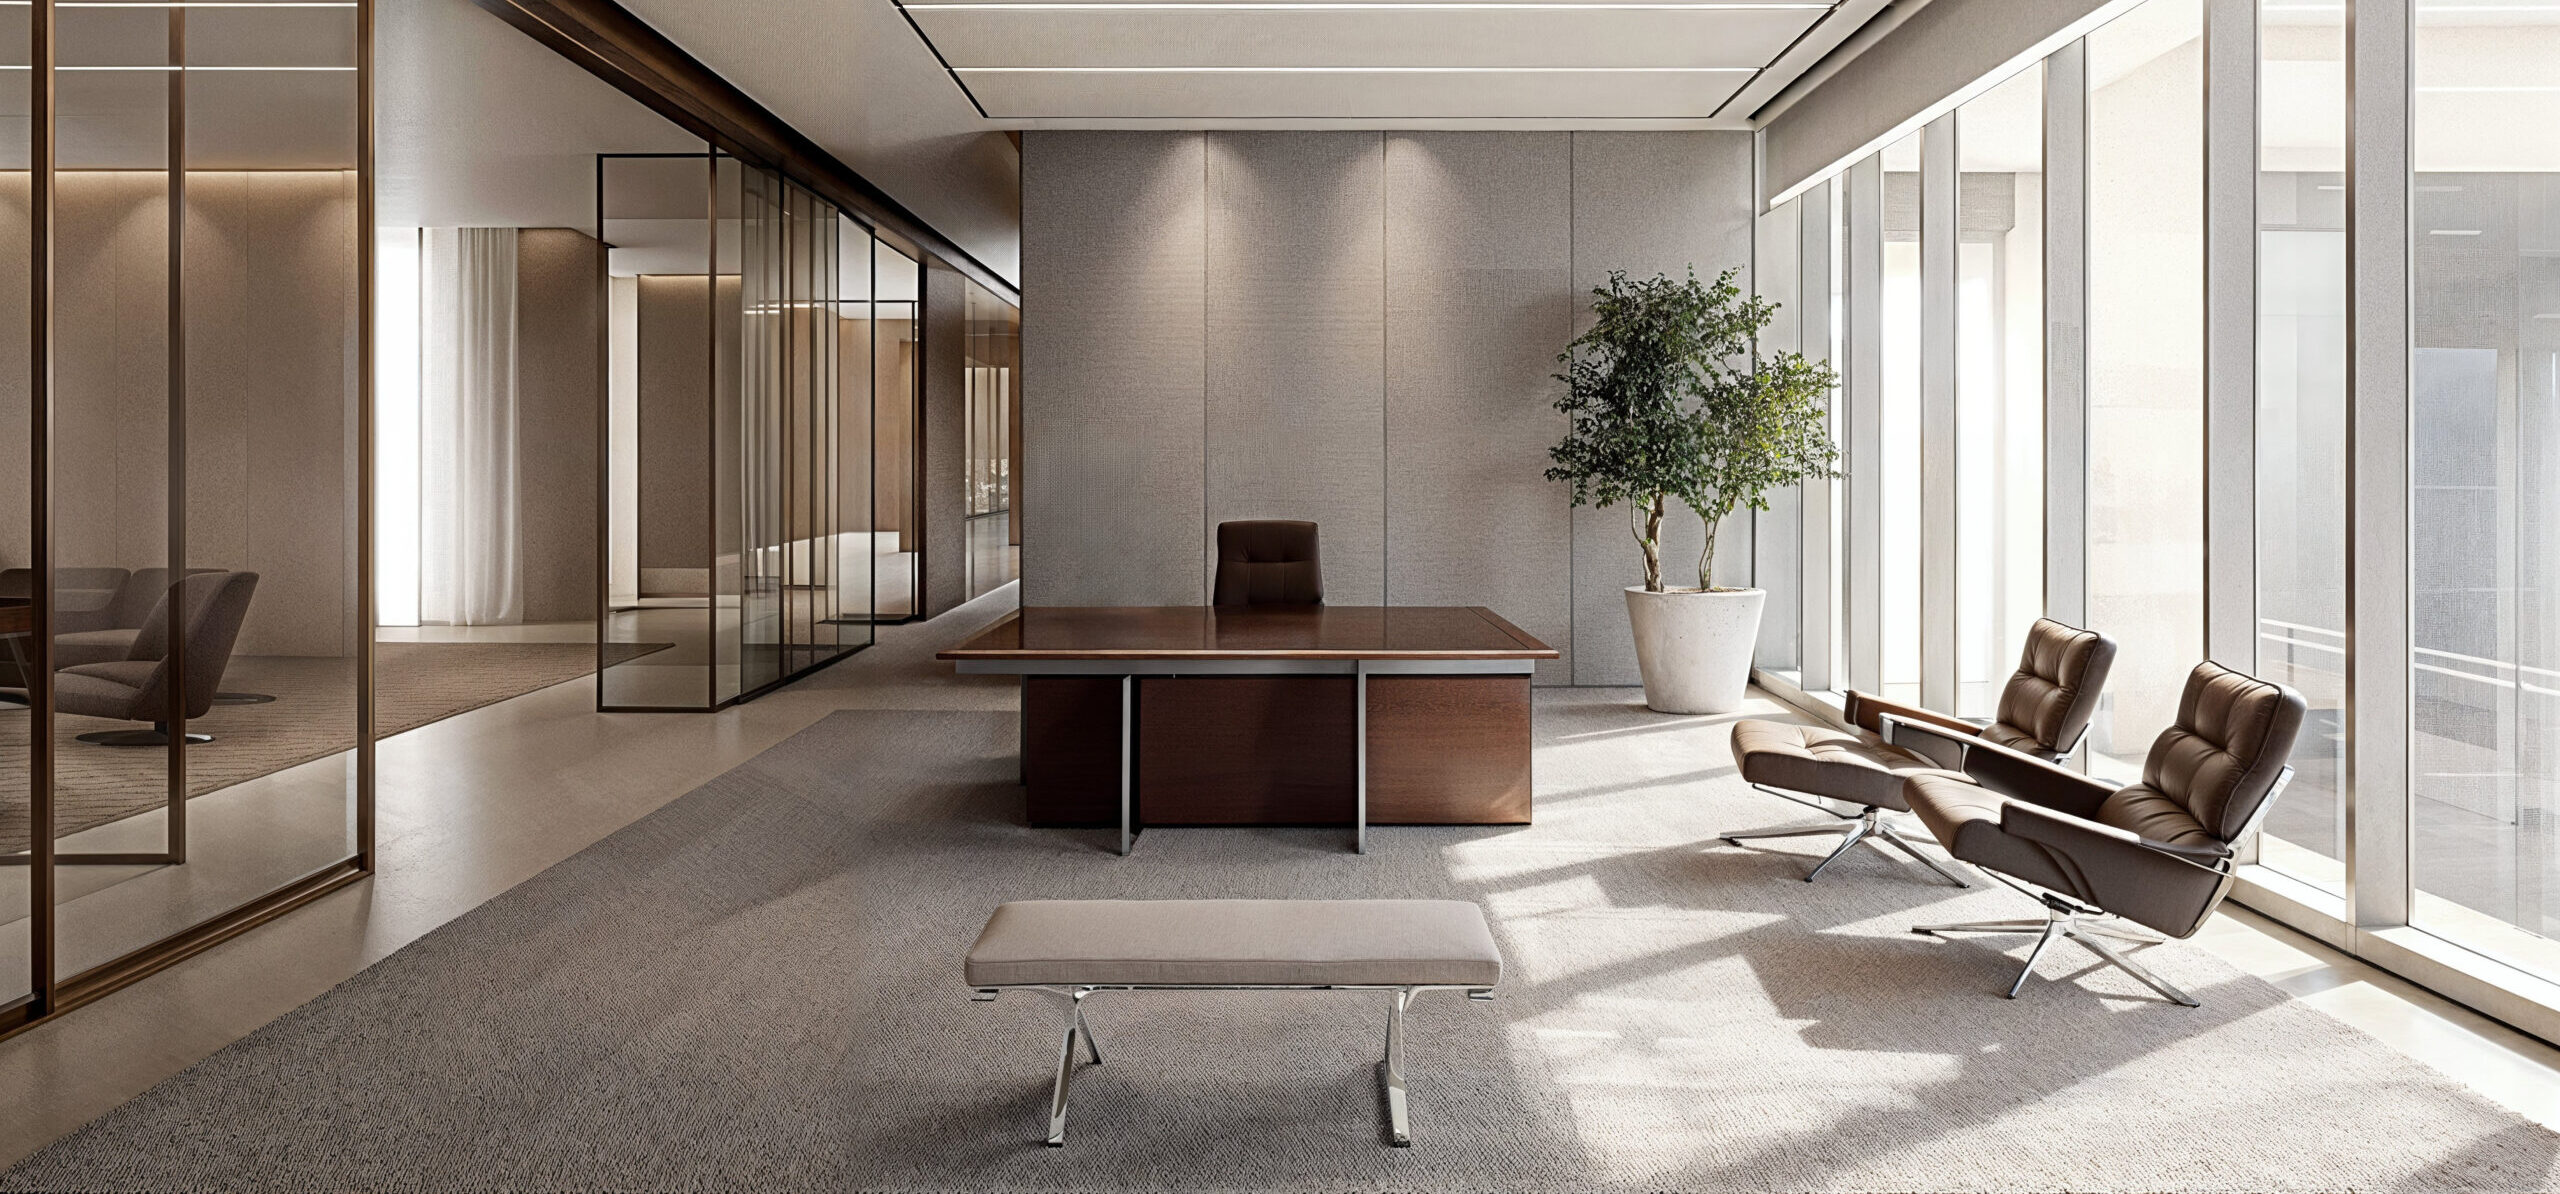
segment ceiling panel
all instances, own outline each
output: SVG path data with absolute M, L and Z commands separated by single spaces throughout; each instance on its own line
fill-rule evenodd
M 1398 120 L 1487 119 L 1635 119 L 1711 113 L 1752 77 L 1749 71 L 1336 72 L 1328 71 L 1099 72 L 960 71 L 992 118 Z
M 1104 10 L 1004 7 L 987 4 L 911 5 L 908 10 L 947 62 L 961 70 L 989 67 L 1068 67 L 1262 66 L 1499 67 L 1515 66 L 1760 68 L 1783 51 L 1824 15 L 1824 7 L 1602 9 L 1566 4 L 1542 8 L 1487 9 L 1425 4 L 1399 9 L 1178 8 L 1140 3 Z
M 1886 0 L 918 0 L 899 4 L 909 22 L 988 118 L 1017 127 L 1643 127 L 1747 127 L 1747 110 L 1766 100 L 1776 75 L 1794 76 Z

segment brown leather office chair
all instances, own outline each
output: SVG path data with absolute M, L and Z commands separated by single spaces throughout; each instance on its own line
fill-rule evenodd
M 2055 938 L 2070 938 L 2175 1002 L 2195 1007 L 2195 999 L 2120 953 L 2106 938 L 2153 945 L 2158 939 L 2109 923 L 2119 918 L 2180 939 L 2194 935 L 2234 883 L 2235 848 L 2254 833 L 2293 774 L 2287 762 L 2305 716 L 2305 700 L 2296 690 L 2207 662 L 2190 672 L 2174 723 L 2152 745 L 2139 782 L 2119 787 L 1980 740 L 1967 745 L 1959 774 L 1917 774 L 1906 781 L 1906 801 L 1946 850 L 2043 904 L 2043 919 L 1914 926 L 1926 935 L 1965 933 L 2035 935 L 2038 940 L 2007 994 L 2013 999 Z
M 1762 790 L 1812 807 L 1837 820 L 1740 831 L 1721 835 L 1727 842 L 1841 833 L 1844 840 L 1804 878 L 1809 882 L 1856 845 L 1893 846 L 1959 886 L 1972 886 L 1966 878 L 1922 853 L 1882 818 L 1886 811 L 1909 811 L 1903 795 L 1904 781 L 1912 775 L 1960 765 L 1963 741 L 1978 739 L 2047 759 L 2059 759 L 2074 749 L 2093 715 L 2116 651 L 2114 640 L 2100 633 L 2040 618 L 2029 630 L 2018 669 L 2004 685 L 1994 721 L 1984 726 L 1851 690 L 1844 711 L 1855 730 L 1756 720 L 1736 723 L 1731 744 L 1744 779 Z M 1807 797 L 1853 804 L 1858 811 L 1842 812 Z
M 151 729 L 98 731 L 77 735 L 80 741 L 107 746 L 159 746 L 168 744 L 171 660 L 183 651 L 183 689 L 174 694 L 186 717 L 199 718 L 209 711 L 250 606 L 259 575 L 246 572 L 212 572 L 188 576 L 153 608 L 125 660 L 80 665 L 58 670 L 55 676 L 55 705 L 64 714 L 152 723 Z M 212 742 L 211 735 L 190 732 L 189 743 Z
M 1317 523 L 1307 521 L 1257 520 L 1222 522 L 1217 530 L 1218 562 L 1212 604 L 1220 606 L 1282 604 L 1311 605 L 1323 603 Z

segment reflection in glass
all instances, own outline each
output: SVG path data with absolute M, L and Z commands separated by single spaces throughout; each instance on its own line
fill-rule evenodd
M 2419 0 L 2415 48 L 2412 481 L 2414 711 L 2411 750 L 2416 901 L 2413 922 L 2546 975 L 2560 974 L 2560 948 L 2546 939 L 2560 923 L 2560 844 L 2551 817 L 2560 796 L 2560 144 L 2548 132 L 2560 118 L 2560 95 L 2548 87 L 2548 63 L 2560 59 L 2560 16 L 2523 4 L 2512 11 Z
M 1019 573 L 1019 530 L 1015 516 L 1020 454 L 1019 369 L 1020 311 L 969 279 L 965 285 L 966 348 L 966 429 L 967 593 L 972 599 L 1012 581 Z
M 353 8 L 253 5 L 59 7 L 55 32 L 62 66 L 55 80 L 53 474 L 55 676 L 17 679 L 53 685 L 56 979 L 84 972 L 350 859 L 355 849 L 358 660 L 367 625 L 355 584 L 360 251 L 357 24 Z M 11 447 L 24 493 L 27 287 L 23 274 L 6 299 Z M 29 181 L 18 158 L 2 250 L 24 267 Z M 22 713 L 0 725 L 0 771 L 26 775 L 31 721 Z M 10 11 L 8 57 L 23 65 L 24 8 Z M 27 849 L 24 804 L 5 852 Z M 0 89 L 28 87 L 27 71 L 3 71 Z M 22 572 L 0 575 L 0 589 L 32 587 Z M 22 892 L 26 871 L 10 867 L 6 882 Z
M 1957 643 L 1960 717 L 1991 717 L 2030 627 L 2043 610 L 2043 497 L 2042 71 L 2031 67 L 1959 108 L 1956 114 L 1959 158 L 1957 290 Z
M 1769 510 L 1751 513 L 1752 582 L 1767 592 L 1754 664 L 1798 682 L 1802 600 L 1802 490 L 1796 485 L 1768 493 Z M 1754 231 L 1758 239 L 1753 266 L 1758 295 L 1779 305 L 1769 325 L 1761 334 L 1755 347 L 1761 355 L 1801 351 L 1804 320 L 1801 268 L 1801 201 L 1792 199 L 1759 217 Z
M 2309 713 L 2292 758 L 2297 775 L 2269 816 L 2259 856 L 2263 864 L 2342 893 L 2346 811 L 2341 788 L 2345 750 L 2347 314 L 2344 151 L 2345 17 L 2343 10 L 2266 0 L 2261 4 L 2256 479 L 2258 594 L 2257 660 L 2261 675 L 2296 687 L 2308 701 Z
M 1921 131 L 1916 131 L 1883 150 L 1884 229 L 1880 361 L 1882 373 L 1880 422 L 1882 511 L 1879 533 L 1881 596 L 1879 624 L 1881 656 L 1880 696 L 1917 704 L 1921 673 L 1921 343 L 1923 335 L 1921 269 Z
M 2088 36 L 2088 614 L 2091 625 L 2117 637 L 2120 651 L 2089 733 L 2092 772 L 2111 777 L 2138 772 L 2151 740 L 2173 720 L 2186 675 L 2203 657 L 2203 161 L 2202 16 L 2200 0 L 2151 0 Z
M 875 346 L 873 553 L 875 557 L 875 612 L 880 621 L 893 622 L 914 618 L 921 608 L 921 528 L 918 518 L 917 424 L 921 397 L 917 324 L 922 282 L 921 263 L 875 240 L 872 303 Z

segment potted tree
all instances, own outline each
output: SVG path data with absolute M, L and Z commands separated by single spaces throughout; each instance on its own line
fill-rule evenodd
M 1739 509 L 1767 510 L 1767 492 L 1808 480 L 1836 477 L 1837 454 L 1826 429 L 1825 398 L 1837 381 L 1831 368 L 1791 352 L 1760 356 L 1754 342 L 1777 310 L 1776 303 L 1742 294 L 1729 268 L 1711 284 L 1661 276 L 1635 281 L 1616 271 L 1592 293 L 1595 324 L 1559 355 L 1566 392 L 1556 405 L 1568 418 L 1568 433 L 1552 451 L 1547 478 L 1568 483 L 1574 505 L 1628 506 L 1632 534 L 1642 554 L 1644 584 L 1625 589 L 1647 704 L 1664 713 L 1720 713 L 1738 709 L 1743 701 L 1765 596 L 1760 588 L 1720 589 L 1711 583 L 1719 524 Z M 1706 523 L 1696 587 L 1666 587 L 1661 572 L 1661 526 L 1672 498 L 1690 506 Z

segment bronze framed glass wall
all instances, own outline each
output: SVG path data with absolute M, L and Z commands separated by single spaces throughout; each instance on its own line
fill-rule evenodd
M 874 312 L 870 230 L 796 182 L 713 151 L 697 156 L 610 155 L 598 158 L 599 227 L 608 247 L 602 281 L 611 312 L 602 365 L 608 396 L 599 433 L 607 521 L 599 578 L 599 707 L 607 711 L 710 710 L 779 685 L 873 642 Z
M 992 591 L 1019 577 L 1020 539 L 1017 514 L 1020 412 L 1019 401 L 1020 310 L 970 279 L 964 281 L 967 340 L 964 352 L 966 375 L 966 585 L 970 599 Z
M 0 11 L 0 101 L 29 131 L 0 150 L 0 443 L 0 472 L 24 497 L 17 516 L 0 518 L 0 615 L 10 707 L 0 717 L 0 908 L 0 1030 L 82 1002 L 365 873 L 371 866 L 373 801 L 369 537 L 372 221 L 369 3 L 67 6 L 42 0 Z

